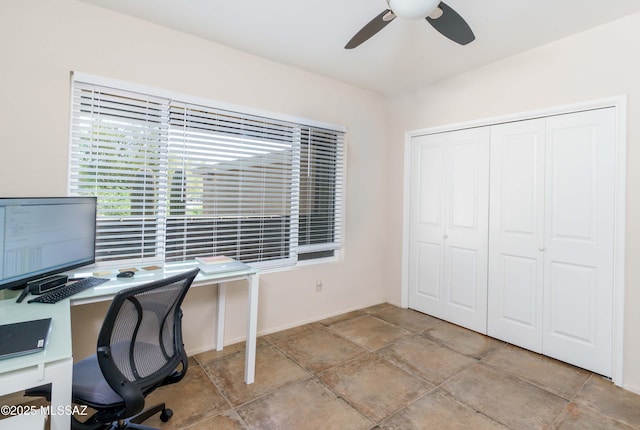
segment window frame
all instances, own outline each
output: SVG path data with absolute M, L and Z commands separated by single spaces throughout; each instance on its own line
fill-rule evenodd
M 293 264 L 278 264 L 282 259 L 275 260 L 275 264 L 268 261 L 250 263 L 254 267 L 271 270 L 279 270 L 299 266 L 337 261 L 341 259 L 345 240 L 345 214 L 346 142 L 346 127 L 293 116 L 264 111 L 243 106 L 239 106 L 165 90 L 77 72 L 72 72 L 71 81 L 71 101 L 73 97 L 76 82 L 92 85 L 114 88 L 118 90 L 137 93 L 150 97 L 171 99 L 172 103 L 198 105 L 237 113 L 240 117 L 246 115 L 266 118 L 270 120 L 287 122 L 296 124 L 300 127 L 317 128 L 337 133 L 339 137 L 339 149 L 336 149 L 335 199 L 333 211 L 333 226 L 338 242 L 332 249 L 324 253 L 333 255 L 317 255 L 308 259 L 303 256 L 317 253 L 313 251 L 300 252 L 295 242 Z M 97 265 L 104 266 L 118 264 L 165 262 L 170 263 L 166 258 L 166 251 L 162 250 L 160 255 L 149 258 L 135 258 L 100 261 Z M 72 102 L 70 108 L 69 152 L 68 193 L 73 195 L 72 177 L 73 131 L 74 107 Z M 290 216 L 296 216 L 288 230 L 291 239 L 293 228 L 297 229 L 300 215 L 299 189 L 300 171 L 298 167 L 297 181 L 298 193 L 296 205 L 290 212 Z M 167 234 L 168 214 L 165 218 L 163 235 Z M 165 199 L 167 206 L 170 198 L 170 192 L 167 187 Z M 165 246 L 156 244 L 156 252 Z M 170 180 L 168 174 L 164 181 Z M 164 168 L 168 170 L 168 163 Z

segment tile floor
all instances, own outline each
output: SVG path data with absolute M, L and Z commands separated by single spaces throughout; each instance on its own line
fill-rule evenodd
M 403 429 L 640 429 L 640 396 L 616 387 L 600 376 L 507 344 L 417 312 L 384 304 L 258 338 L 256 382 L 250 386 L 243 383 L 244 344 L 232 345 L 220 352 L 210 351 L 192 357 L 188 374 L 181 383 L 161 388 L 152 394 L 148 404 L 164 400 L 175 411 L 170 423 L 161 423 L 157 417 L 146 423 L 165 429 Z
M 175 411 L 169 423 L 163 423 L 156 417 L 145 423 L 165 429 L 284 429 L 288 430 L 309 429 L 515 429 L 640 429 L 640 396 L 616 387 L 600 376 L 507 344 L 414 311 L 384 304 L 258 338 L 256 382 L 250 386 L 243 383 L 244 361 L 244 344 L 230 345 L 220 352 L 210 351 L 192 357 L 187 376 L 180 383 L 160 388 L 149 397 L 148 404 L 164 401 Z

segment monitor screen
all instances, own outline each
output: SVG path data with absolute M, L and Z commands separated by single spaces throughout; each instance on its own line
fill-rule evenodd
M 49 197 L 47 198 L 0 198 L 0 288 L 24 287 L 29 281 L 94 263 L 95 259 L 96 213 L 96 197 Z

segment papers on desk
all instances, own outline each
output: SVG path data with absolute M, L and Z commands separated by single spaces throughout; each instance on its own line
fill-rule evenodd
M 208 275 L 213 274 L 249 270 L 250 266 L 226 256 L 210 256 L 208 257 L 197 257 L 194 259 L 198 262 L 198 266 L 203 273 Z

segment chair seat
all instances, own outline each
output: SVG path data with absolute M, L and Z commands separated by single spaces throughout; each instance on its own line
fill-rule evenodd
M 96 355 L 93 355 L 73 365 L 73 387 L 72 389 L 74 401 L 81 404 L 100 405 L 109 408 L 125 404 L 123 399 L 111 388 L 101 372 Z

